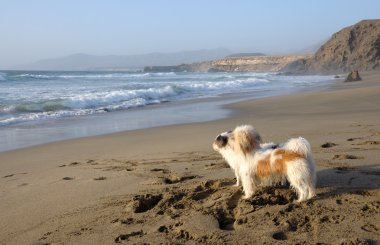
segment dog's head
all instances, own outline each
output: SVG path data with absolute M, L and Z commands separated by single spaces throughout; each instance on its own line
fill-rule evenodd
M 213 150 L 220 152 L 224 150 L 231 150 L 238 153 L 245 155 L 260 147 L 261 139 L 260 135 L 258 133 L 255 128 L 249 125 L 244 125 L 236 127 L 233 131 L 224 132 L 217 136 L 213 143 Z

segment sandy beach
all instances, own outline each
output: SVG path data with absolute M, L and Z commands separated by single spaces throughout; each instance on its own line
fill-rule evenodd
M 324 91 L 310 92 L 245 101 L 226 106 L 234 112 L 229 118 L 208 122 L 159 127 L 63 141 L 0 153 L 0 244 L 158 244 L 162 243 L 185 244 L 372 244 L 380 241 L 380 72 L 368 72 L 362 74 L 363 81 L 349 83 L 339 82 Z M 234 175 L 220 155 L 213 151 L 211 145 L 216 135 L 242 124 L 253 124 L 266 142 L 283 142 L 291 137 L 302 136 L 310 141 L 318 170 L 317 197 L 299 204 L 295 203 L 296 195 L 290 188 L 259 188 L 251 199 L 242 200 L 242 189 L 234 186 Z

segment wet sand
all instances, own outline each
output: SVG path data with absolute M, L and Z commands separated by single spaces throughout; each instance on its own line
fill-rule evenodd
M 355 244 L 380 241 L 380 162 L 380 73 L 364 73 L 362 82 L 346 83 L 338 82 L 326 92 L 311 92 L 246 101 L 226 106 L 233 110 L 231 117 L 209 122 L 160 127 L 64 141 L 12 151 L 0 153 L 0 244 L 37 244 L 56 243 L 60 244 L 165 243 L 187 243 L 230 244 L 273 243 L 291 244 L 300 243 Z M 217 134 L 241 124 L 252 124 L 257 128 L 265 141 L 283 142 L 290 137 L 302 136 L 310 141 L 318 170 L 317 197 L 301 204 L 294 203 L 295 195 L 290 188 L 259 188 L 251 199 L 243 201 L 240 188 L 233 186 L 235 176 L 219 155 L 212 151 L 211 144 Z

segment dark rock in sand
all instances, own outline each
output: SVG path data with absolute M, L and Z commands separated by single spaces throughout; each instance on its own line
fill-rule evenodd
M 356 70 L 354 71 L 352 71 L 350 72 L 345 80 L 345 82 L 351 82 L 358 81 L 362 80 L 360 76 L 358 71 Z

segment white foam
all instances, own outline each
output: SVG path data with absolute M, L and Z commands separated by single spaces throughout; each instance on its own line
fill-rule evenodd
M 22 114 L 18 116 L 0 120 L 0 126 L 4 126 L 23 122 L 34 121 L 52 119 L 57 119 L 63 117 L 76 116 L 80 116 L 92 114 L 97 113 L 103 113 L 106 111 L 98 110 L 83 110 L 67 111 L 61 110 L 63 111 L 48 112 L 30 113 L 26 114 Z
M 204 97 L 212 97 L 227 93 L 233 93 L 265 90 L 272 91 L 304 86 L 322 81 L 331 80 L 331 77 L 321 76 L 284 76 L 272 73 L 176 73 L 172 72 L 164 73 L 101 73 L 91 72 L 87 73 L 51 72 L 31 72 L 27 72 L 10 75 L 4 79 L 16 80 L 10 84 L 6 83 L 0 83 L 0 126 L 23 122 L 73 116 L 78 116 L 132 108 L 170 101 Z M 8 75 L 0 72 L 0 79 Z
M 166 86 L 163 88 L 154 89 L 152 88 L 147 89 L 131 90 L 121 90 L 106 92 L 89 93 L 78 95 L 73 96 L 67 99 L 64 104 L 68 107 L 77 109 L 82 108 L 89 108 L 110 105 L 119 102 L 124 102 L 139 99 L 143 99 L 148 103 L 153 100 L 161 100 L 161 99 L 176 95 L 176 93 L 171 86 Z

